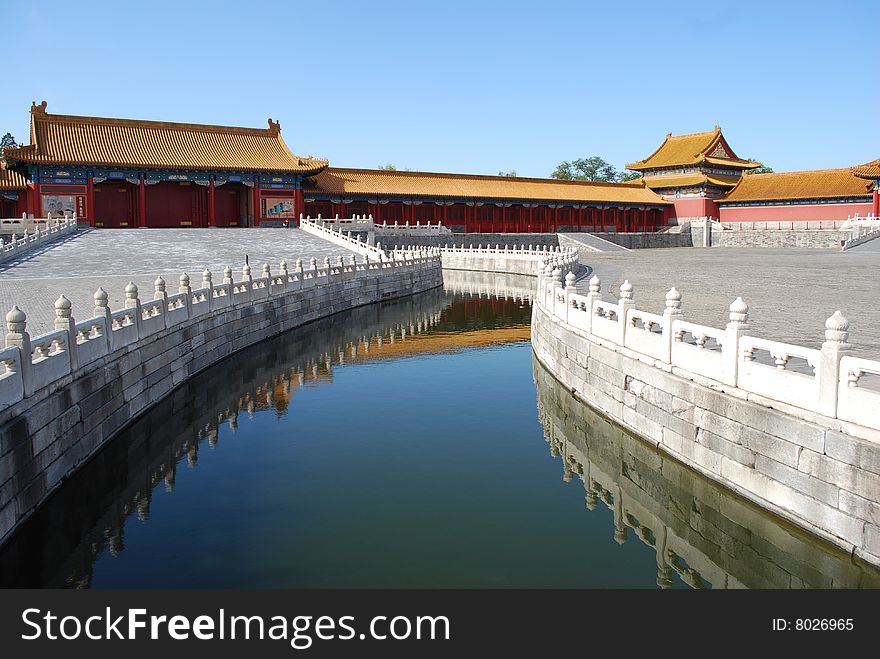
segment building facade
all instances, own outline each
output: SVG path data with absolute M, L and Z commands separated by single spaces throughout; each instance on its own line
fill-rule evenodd
M 532 178 L 338 168 L 319 158 L 295 156 L 282 140 L 280 122 L 270 120 L 264 129 L 49 114 L 46 101 L 30 109 L 30 145 L 4 148 L 0 173 L 0 217 L 73 213 L 93 227 L 226 227 L 273 226 L 296 222 L 300 214 L 315 217 L 372 215 L 377 222 L 442 223 L 460 232 L 649 232 L 696 217 L 710 217 L 727 222 L 845 220 L 848 215 L 869 213 L 877 205 L 877 161 L 852 169 L 749 175 L 760 163 L 737 157 L 717 125 L 713 131 L 677 136 L 669 135 L 651 155 L 626 167 L 642 174 L 639 180 L 623 183 L 591 182 Z

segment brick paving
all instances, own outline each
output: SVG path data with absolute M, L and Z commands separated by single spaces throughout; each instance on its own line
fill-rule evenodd
M 583 260 L 593 268 L 602 281 L 603 295 L 608 299 L 615 297 L 624 278 L 633 283 L 636 306 L 645 311 L 661 313 L 665 305 L 665 294 L 673 284 L 681 293 L 685 320 L 720 328 L 726 323 L 728 305 L 740 295 L 750 307 L 750 335 L 817 349 L 824 338 L 824 321 L 838 308 L 850 322 L 850 340 L 854 355 L 880 360 L 880 252 L 806 249 L 728 248 L 696 249 L 672 249 L 634 250 L 627 253 L 592 254 Z
M 139 286 L 141 299 L 152 299 L 155 279 L 160 274 L 166 279 L 168 293 L 177 292 L 179 274 L 186 270 L 194 288 L 201 285 L 201 274 L 206 266 L 211 270 L 215 281 L 222 282 L 223 270 L 228 264 L 239 281 L 246 254 L 254 276 L 259 276 L 263 262 L 268 262 L 275 273 L 284 258 L 292 269 L 296 259 L 322 258 L 351 255 L 348 250 L 296 229 L 165 229 L 95 230 L 78 232 L 75 237 L 59 241 L 0 266 L 0 311 L 4 314 L 15 303 L 28 314 L 28 330 L 34 336 L 54 329 L 54 302 L 62 292 L 72 301 L 74 318 L 83 320 L 93 316 L 93 294 L 100 285 L 108 292 L 110 307 L 114 310 L 123 307 L 124 287 L 131 280 Z

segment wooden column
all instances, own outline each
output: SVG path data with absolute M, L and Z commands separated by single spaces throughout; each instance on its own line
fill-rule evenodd
M 553 232 L 557 232 L 558 230 L 558 223 L 559 219 L 558 214 L 559 209 L 558 204 L 553 210 Z
M 146 217 L 146 200 L 145 196 L 146 186 L 145 180 L 142 176 L 139 180 L 138 191 L 138 217 L 136 226 L 145 227 L 147 226 Z
M 294 226 L 299 226 L 299 218 L 301 214 L 305 216 L 304 194 L 302 188 L 298 188 L 295 190 L 294 203 Z
M 873 193 L 873 214 L 875 218 L 880 216 L 880 178 L 875 183 L 875 187 Z
M 208 226 L 212 227 L 216 226 L 215 209 L 215 183 L 213 178 L 209 181 L 208 194 Z
M 93 176 L 90 174 L 87 179 L 87 192 L 86 209 L 90 227 L 95 228 L 95 210 L 94 185 Z
M 260 226 L 261 213 L 260 202 L 259 183 L 255 181 L 253 188 L 253 222 L 255 227 Z

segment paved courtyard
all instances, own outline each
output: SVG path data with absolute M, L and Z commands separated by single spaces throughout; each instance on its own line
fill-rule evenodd
M 665 305 L 665 294 L 673 284 L 682 293 L 682 306 L 686 320 L 716 327 L 726 325 L 728 305 L 740 295 L 750 307 L 751 334 L 763 338 L 817 348 L 823 339 L 825 319 L 838 309 L 850 320 L 850 342 L 854 345 L 852 354 L 880 360 L 880 252 L 863 250 L 842 252 L 836 250 L 731 248 L 695 249 L 676 249 L 635 250 L 624 253 L 595 254 L 586 259 L 602 280 L 603 293 L 607 299 L 618 294 L 620 284 L 627 278 L 632 283 L 637 307 L 646 311 L 661 313 Z
M 108 292 L 110 307 L 114 310 L 123 307 L 124 288 L 130 280 L 138 285 L 142 299 L 153 299 L 154 279 L 160 274 L 166 279 L 168 293 L 177 292 L 179 274 L 184 271 L 189 274 L 193 288 L 201 286 L 201 274 L 205 267 L 211 269 L 215 282 L 222 282 L 224 268 L 228 265 L 233 268 L 235 280 L 241 280 L 241 270 L 247 256 L 254 276 L 259 276 L 263 262 L 268 262 L 275 273 L 283 258 L 291 269 L 297 258 L 302 258 L 308 268 L 308 259 L 351 255 L 348 250 L 296 229 L 145 229 L 84 231 L 69 239 L 63 239 L 0 267 L 0 309 L 4 315 L 14 303 L 28 314 L 28 329 L 33 336 L 54 329 L 54 302 L 62 292 L 72 301 L 74 318 L 82 320 L 93 316 L 93 294 L 100 285 Z

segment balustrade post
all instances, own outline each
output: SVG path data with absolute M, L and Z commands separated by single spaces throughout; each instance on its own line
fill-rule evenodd
M 673 322 L 681 318 L 683 314 L 681 310 L 681 294 L 674 286 L 665 295 L 666 305 L 663 314 L 662 330 L 663 346 L 663 361 L 668 364 L 673 363 L 671 358 L 673 342 L 674 343 Z
M 736 386 L 738 381 L 738 366 L 740 358 L 740 339 L 749 328 L 748 321 L 749 306 L 738 296 L 729 307 L 729 322 L 726 327 L 724 341 L 721 348 L 722 356 L 722 380 L 726 385 Z
M 103 335 L 105 343 L 105 352 L 109 353 L 112 348 L 112 339 L 111 334 L 112 330 L 111 313 L 109 308 L 107 292 L 100 286 L 96 291 L 93 296 L 95 306 L 93 314 L 95 318 L 101 318 L 103 323 Z
M 325 270 L 326 276 L 326 283 L 330 283 L 332 278 L 331 269 L 331 265 L 329 256 L 325 256 L 323 262 L 323 266 Z
M 569 321 L 569 316 L 572 303 L 572 297 L 576 294 L 577 290 L 575 284 L 576 278 L 573 272 L 569 271 L 565 278 L 565 308 L 566 306 L 565 319 L 567 324 Z
M 281 259 L 279 266 L 280 277 L 282 281 L 281 288 L 282 293 L 286 293 L 288 289 L 289 285 L 289 273 L 287 264 L 286 260 Z
M 635 306 L 633 298 L 633 285 L 626 279 L 620 287 L 620 295 L 617 307 L 618 335 L 618 342 L 620 346 L 624 346 L 626 333 L 628 324 L 627 317 L 627 311 Z
M 207 302 L 209 311 L 213 306 L 213 290 L 212 273 L 206 266 L 202 273 L 202 288 L 207 290 Z
M 138 297 L 138 287 L 131 280 L 125 288 L 125 298 L 124 308 L 129 309 L 134 309 L 134 324 L 136 328 L 136 332 L 139 339 L 141 333 L 141 325 L 142 321 L 141 304 Z
M 338 270 L 340 279 L 344 280 L 346 278 L 344 268 L 344 260 L 342 255 L 337 255 L 336 262 L 336 267 Z
M 551 305 L 550 307 L 552 315 L 556 315 L 558 318 L 557 309 L 557 296 L 561 294 L 558 291 L 562 289 L 562 272 L 559 267 L 555 267 L 552 271 L 551 276 Z M 562 298 L 564 301 L 564 291 L 561 292 Z
M 825 340 L 821 346 L 819 363 L 817 371 L 819 390 L 819 407 L 818 412 L 830 417 L 836 417 L 841 376 L 840 367 L 841 358 L 852 348 L 847 341 L 849 322 L 838 310 L 825 321 Z
M 192 290 L 191 288 L 189 275 L 184 271 L 179 277 L 179 287 L 178 292 L 184 295 L 186 314 L 187 319 L 191 317 L 191 307 L 192 303 L 191 294 Z
M 78 361 L 76 353 L 77 344 L 76 337 L 75 322 L 71 314 L 71 301 L 62 294 L 55 302 L 55 310 L 56 316 L 54 324 L 56 330 L 66 330 L 67 334 L 67 349 L 71 371 L 75 371 L 78 366 Z
M 26 329 L 27 315 L 14 304 L 12 308 L 6 315 L 7 331 L 5 339 L 5 347 L 17 346 L 21 355 L 19 361 L 21 373 L 24 398 L 28 397 L 33 393 L 34 385 L 32 374 L 32 350 L 30 336 Z
M 246 301 L 250 301 L 252 297 L 253 279 L 250 266 L 246 263 L 242 269 L 242 278 L 246 291 Z
M 294 276 L 298 282 L 297 286 L 298 290 L 303 288 L 304 272 L 303 263 L 301 258 L 297 258 L 294 269 Z
M 588 333 L 592 333 L 592 326 L 594 314 L 594 303 L 601 299 L 601 280 L 597 275 L 593 275 L 589 281 L 589 292 L 587 295 L 586 311 L 588 316 L 586 329 Z

